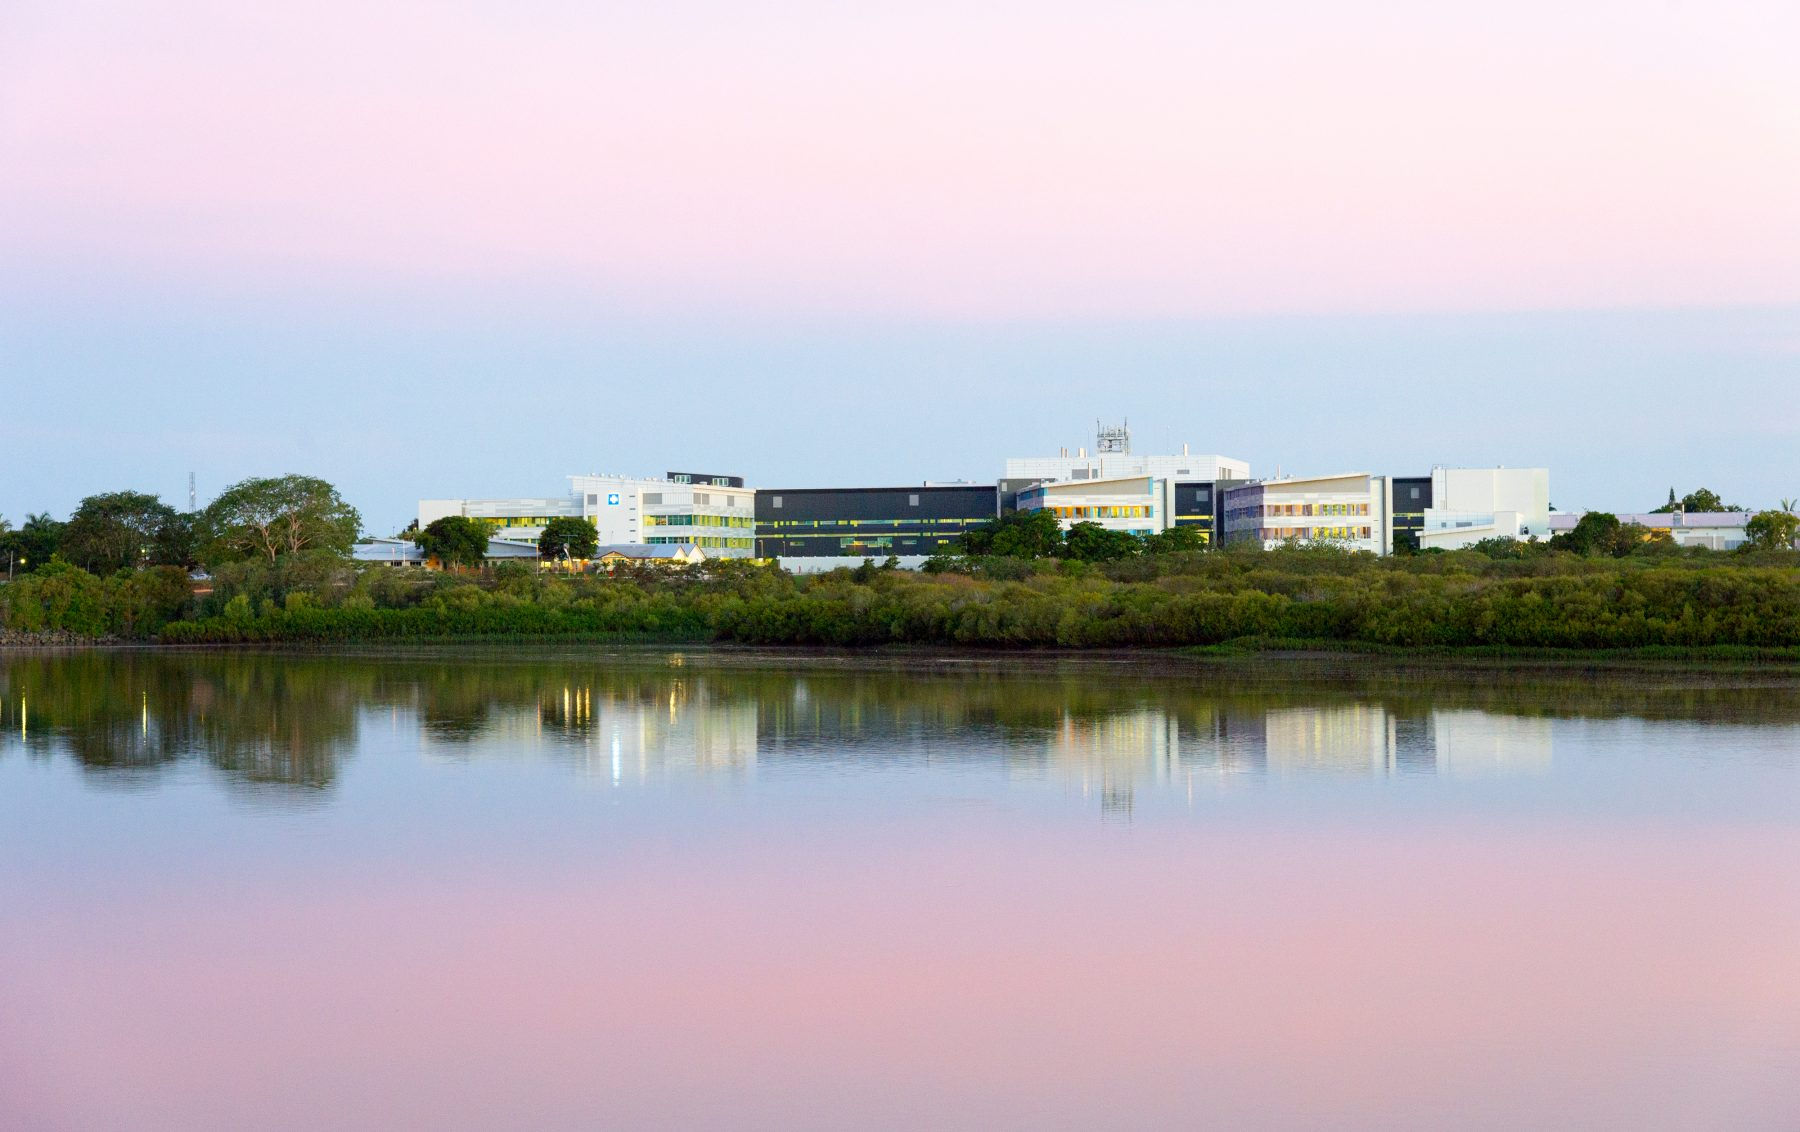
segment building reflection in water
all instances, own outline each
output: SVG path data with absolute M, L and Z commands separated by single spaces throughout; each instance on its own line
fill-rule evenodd
M 1553 717 L 1497 712 L 1461 685 L 1428 699 L 1414 691 L 1368 695 L 1200 688 L 1179 682 L 1133 684 L 1052 677 L 1006 681 L 922 672 L 797 672 L 776 666 L 706 672 L 685 664 L 614 666 L 386 663 L 258 656 L 150 656 L 86 654 L 0 663 L 0 753 L 71 754 L 86 771 L 121 786 L 150 782 L 182 761 L 205 760 L 239 785 L 304 794 L 333 788 L 342 763 L 360 748 L 363 726 L 379 718 L 397 734 L 414 727 L 430 758 L 549 758 L 616 785 L 699 779 L 744 780 L 764 766 L 816 771 L 828 764 L 863 772 L 904 767 L 955 767 L 1071 786 L 1112 814 L 1129 814 L 1139 791 L 1190 793 L 1206 781 L 1423 774 L 1462 776 L 1540 773 L 1551 766 Z
M 1430 711 L 1404 716 L 1378 703 L 1360 702 L 1330 706 L 1204 711 L 1183 716 L 1155 707 L 1090 718 L 1065 715 L 1046 743 L 1046 766 L 1061 780 L 1099 798 L 1105 811 L 1129 813 L 1136 790 L 1191 789 L 1195 781 L 1247 774 L 1277 776 L 1436 774 L 1456 776 L 1538 773 L 1549 769 L 1552 755 L 1551 721 L 1544 718 L 1495 715 L 1475 710 Z
M 542 688 L 532 704 L 501 709 L 489 721 L 481 740 L 481 746 L 541 752 L 615 784 L 642 784 L 666 778 L 743 776 L 754 770 L 758 749 L 756 701 L 717 693 L 704 679 L 681 678 L 630 690 L 596 688 L 590 683 L 574 683 Z

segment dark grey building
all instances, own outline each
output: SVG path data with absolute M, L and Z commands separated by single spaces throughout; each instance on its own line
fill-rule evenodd
M 808 557 L 884 558 L 888 556 L 929 555 L 942 551 L 967 528 L 993 519 L 999 510 L 996 486 L 955 484 L 881 488 L 758 489 L 755 494 L 756 553 L 759 558 Z
M 1424 525 L 1424 511 L 1432 506 L 1433 492 L 1430 475 L 1422 477 L 1392 477 L 1392 532 L 1390 549 L 1396 549 L 1404 543 L 1415 549 L 1419 546 L 1419 535 Z

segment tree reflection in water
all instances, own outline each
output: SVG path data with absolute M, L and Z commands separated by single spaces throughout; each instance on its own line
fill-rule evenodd
M 733 650 L 524 656 L 517 652 L 443 650 L 420 655 L 179 653 L 134 650 L 0 656 L 0 753 L 69 757 L 95 777 L 122 788 L 149 783 L 177 763 L 205 761 L 235 783 L 297 797 L 330 789 L 357 743 L 364 714 L 406 715 L 440 757 L 489 757 L 515 750 L 547 750 L 619 777 L 674 763 L 698 773 L 736 772 L 760 762 L 937 760 L 990 763 L 1022 776 L 1054 776 L 1097 794 L 1106 808 L 1129 810 L 1133 788 L 1195 774 L 1528 773 L 1548 765 L 1551 718 L 1622 716 L 1742 724 L 1800 724 L 1800 685 L 1791 671 L 1656 668 L 1593 670 L 1581 665 L 1450 665 L 1369 660 L 1202 660 L 1168 653 L 1117 660 L 1048 657 L 802 656 Z

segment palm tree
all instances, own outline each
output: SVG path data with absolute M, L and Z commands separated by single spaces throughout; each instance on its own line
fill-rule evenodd
M 1784 498 L 1779 501 L 1781 510 L 1791 512 L 1795 511 L 1800 501 L 1793 498 Z M 0 520 L 0 531 L 4 531 L 4 520 Z

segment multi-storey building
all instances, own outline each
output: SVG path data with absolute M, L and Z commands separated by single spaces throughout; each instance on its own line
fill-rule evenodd
M 1089 520 L 1110 528 L 1152 535 L 1173 526 L 1193 526 L 1210 542 L 1214 534 L 1217 496 L 1221 486 L 1249 479 L 1248 462 L 1217 454 L 1193 454 L 1185 444 L 1180 455 L 1144 455 L 1131 453 L 1128 426 L 1098 426 L 1095 449 L 1064 450 L 1055 457 L 1007 458 L 999 485 L 1002 509 L 1049 507 L 1068 525 Z
M 1015 505 L 1019 511 L 1045 510 L 1054 515 L 1065 528 L 1078 523 L 1093 523 L 1107 529 L 1121 531 L 1145 537 L 1159 532 L 1169 526 L 1172 486 L 1169 481 L 1151 476 L 1124 476 L 1113 478 L 1038 483 L 1017 493 Z
M 1222 494 L 1223 540 L 1255 540 L 1270 548 L 1286 542 L 1328 543 L 1379 554 L 1388 554 L 1389 479 L 1365 473 L 1350 473 L 1328 476 L 1254 481 L 1225 489 Z
M 1256 481 L 1223 489 L 1223 528 L 1226 539 L 1256 539 L 1271 547 L 1286 541 L 1329 542 L 1379 554 L 1389 554 L 1401 540 L 1419 549 L 1456 549 L 1487 538 L 1543 538 L 1549 535 L 1548 471 L 1541 468 L 1437 468 L 1429 478 L 1375 476 L 1366 473 Z
M 1457 549 L 1488 538 L 1540 539 L 1550 537 L 1548 470 L 1543 468 L 1433 468 L 1427 502 L 1418 535 L 1419 548 Z
M 571 488 L 566 496 L 504 499 L 441 499 L 420 501 L 418 522 L 421 527 L 445 515 L 461 515 L 487 521 L 501 537 L 523 541 L 534 541 L 553 517 L 583 517 L 595 525 L 599 543 L 698 546 L 710 557 L 751 557 L 755 551 L 755 494 L 736 476 L 671 472 L 661 479 L 610 475 L 569 476 Z
M 1248 462 L 1217 454 L 1191 454 L 1185 444 L 1178 455 L 1144 455 L 1131 453 L 1128 429 L 1122 427 L 1099 429 L 1098 444 L 1092 454 L 1084 447 L 1071 454 L 1066 448 L 1055 457 L 1019 457 L 1006 459 L 1000 485 L 1002 492 L 1010 495 L 1038 483 L 1110 479 L 1139 476 L 1149 476 L 1177 483 L 1207 484 L 1222 480 L 1240 480 L 1249 478 Z
M 875 488 L 757 489 L 755 499 L 757 557 L 814 561 L 789 563 L 804 568 L 821 560 L 862 557 L 917 559 L 947 550 L 954 539 L 970 527 L 994 519 L 999 509 L 994 485 L 926 484 L 918 486 Z

